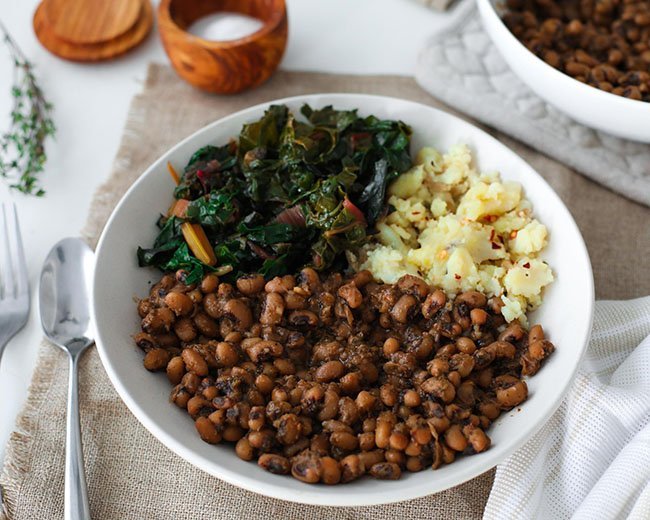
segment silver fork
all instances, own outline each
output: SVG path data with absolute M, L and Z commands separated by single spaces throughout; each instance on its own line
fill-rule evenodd
M 14 204 L 9 205 L 2 203 L 0 218 L 0 361 L 5 347 L 9 340 L 19 332 L 27 322 L 30 306 L 29 284 L 23 246 L 21 237 L 16 209 Z

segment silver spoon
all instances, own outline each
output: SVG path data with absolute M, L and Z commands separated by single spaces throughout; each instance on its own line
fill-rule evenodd
M 79 418 L 78 385 L 78 361 L 84 350 L 94 342 L 90 317 L 91 283 L 94 265 L 94 253 L 80 238 L 66 238 L 57 243 L 48 254 L 41 272 L 39 292 L 39 303 L 42 327 L 48 339 L 69 354 L 69 390 L 68 394 L 64 513 L 66 520 L 83 520 L 90 519 L 90 514 L 85 477 Z

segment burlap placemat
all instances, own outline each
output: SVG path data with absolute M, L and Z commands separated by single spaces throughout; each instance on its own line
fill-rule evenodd
M 93 519 L 123 519 L 274 518 L 278 519 L 451 518 L 481 518 L 494 473 L 488 472 L 470 482 L 434 496 L 393 505 L 349 509 L 305 506 L 271 499 L 244 491 L 209 476 L 172 454 L 143 428 L 119 399 L 104 371 L 94 348 L 81 361 L 81 422 L 90 501 Z M 112 175 L 96 194 L 83 234 L 93 245 L 116 202 L 147 165 L 180 139 L 213 120 L 250 105 L 285 96 L 308 93 L 342 91 L 393 95 L 437 106 L 441 105 L 418 87 L 412 79 L 397 77 L 367 77 L 281 72 L 260 89 L 233 97 L 214 97 L 197 92 L 182 82 L 166 66 L 152 65 L 143 92 L 133 100 Z M 61 518 L 63 510 L 65 405 L 67 364 L 64 355 L 47 345 L 42 345 L 26 404 L 6 449 L 6 458 L 0 482 L 6 491 L 6 504 L 10 520 Z M 596 275 L 597 294 L 601 298 L 627 298 L 650 293 L 650 279 L 647 275 L 647 259 L 650 255 L 650 210 L 612 193 L 518 143 L 506 138 L 502 139 L 525 158 L 553 185 L 572 211 L 588 243 Z

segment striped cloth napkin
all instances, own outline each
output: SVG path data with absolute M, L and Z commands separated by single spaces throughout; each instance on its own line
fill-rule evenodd
M 497 467 L 495 480 L 485 511 L 485 519 L 519 518 L 604 520 L 625 518 L 643 520 L 650 520 L 650 296 L 630 301 L 597 301 L 591 342 L 573 386 L 558 410 L 537 435 L 503 464 Z

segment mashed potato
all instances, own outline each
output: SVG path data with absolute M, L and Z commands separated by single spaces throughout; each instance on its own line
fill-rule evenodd
M 388 203 L 395 209 L 377 224 L 378 233 L 374 242 L 365 247 L 360 268 L 370 270 L 376 278 L 388 283 L 394 283 L 404 274 L 418 275 L 451 294 L 473 289 L 501 298 L 504 304 L 503 315 L 509 321 L 517 319 L 525 323 L 525 313 L 540 305 L 542 288 L 554 280 L 552 270 L 538 256 L 547 243 L 547 228 L 532 216 L 531 205 L 523 195 L 521 184 L 501 180 L 497 172 L 478 173 L 472 165 L 471 153 L 466 145 L 456 145 L 443 155 L 432 148 L 421 149 L 413 168 L 396 179 L 388 189 Z

